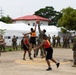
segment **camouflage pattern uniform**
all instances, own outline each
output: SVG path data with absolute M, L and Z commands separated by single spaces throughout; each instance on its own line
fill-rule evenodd
M 52 39 L 53 43 L 52 41 L 53 44 L 53 47 L 57 46 L 56 45 L 56 39 L 55 34 Z
M 38 47 L 41 43 L 42 41 L 39 36 L 37 39 L 37 45 Z M 40 56 L 44 56 L 43 46 L 42 48 L 41 46 L 40 51 Z M 38 56 L 39 49 L 37 50 L 36 51 L 36 56 Z
M 43 35 L 44 35 L 48 36 L 46 34 L 41 31 L 40 27 L 40 23 L 38 23 L 39 36 L 38 39 L 38 45 L 40 45 L 43 40 L 42 37 L 43 39 Z M 46 55 L 46 52 L 45 52 L 43 47 L 40 48 L 41 54 L 40 54 L 42 57 Z M 38 49 L 36 54 L 37 56 L 38 53 Z
M 48 39 L 51 44 L 51 37 L 49 33 L 48 35 Z
M 4 43 L 3 35 L 0 35 L 0 58 L 1 56 L 2 48 L 4 47 L 5 49 L 4 45 L 5 47 L 5 41 Z M 1 62 L 1 61 L 0 60 L 0 62 Z
M 73 52 L 73 62 L 75 66 L 76 64 L 76 35 L 74 36 L 73 45 L 73 50 L 72 48 Z
M 57 41 L 56 46 L 57 48 L 58 44 L 61 48 L 60 38 L 59 34 L 56 38 Z
M 63 36 L 63 48 L 67 48 L 67 37 L 65 36 Z
M 67 48 L 70 48 L 70 38 L 67 34 Z
M 14 36 L 13 35 L 12 42 L 13 50 L 17 50 L 17 38 Z

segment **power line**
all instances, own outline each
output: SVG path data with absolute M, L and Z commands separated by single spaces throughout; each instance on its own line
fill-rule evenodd
M 0 13 L 0 17 L 4 16 L 3 15 L 3 10 L 1 6 Z

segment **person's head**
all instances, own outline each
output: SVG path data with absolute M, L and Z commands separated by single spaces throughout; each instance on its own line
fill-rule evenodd
M 47 32 L 45 31 L 47 30 L 43 29 L 43 33 Z
M 44 33 L 43 35 L 43 39 L 46 40 L 47 40 L 47 37 Z
M 15 35 L 12 36 L 15 37 Z

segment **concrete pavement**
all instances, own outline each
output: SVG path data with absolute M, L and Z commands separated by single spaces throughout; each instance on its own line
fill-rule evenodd
M 39 54 L 37 58 L 34 58 L 34 60 L 30 60 L 28 57 L 28 54 L 27 54 L 25 62 L 23 59 L 22 61 L 23 51 L 19 50 L 21 51 L 17 51 L 3 52 L 1 55 L 0 61 L 1 59 L 0 68 L 0 75 L 32 75 L 30 74 L 35 75 L 76 75 L 76 67 L 72 67 L 73 63 L 73 51 L 70 49 L 55 48 L 54 49 L 54 56 L 53 54 L 55 60 L 56 59 L 59 63 L 60 61 L 60 67 L 58 68 L 56 68 L 56 66 L 52 61 L 51 64 L 53 70 L 51 71 L 46 71 L 47 67 L 47 65 L 45 61 L 45 59 L 41 59 L 39 55 L 41 54 Z

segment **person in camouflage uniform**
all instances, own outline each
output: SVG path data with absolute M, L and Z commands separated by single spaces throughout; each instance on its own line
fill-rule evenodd
M 67 48 L 70 48 L 70 38 L 67 34 L 66 38 L 67 36 Z
M 49 33 L 48 35 L 48 39 L 51 44 L 51 37 Z
M 63 39 L 63 48 L 67 48 L 67 38 L 64 34 Z
M 2 46 L 6 44 L 3 38 L 2 39 L 3 35 L 0 35 L 0 56 L 1 58 Z M 0 60 L 0 62 L 1 62 L 1 61 Z
M 1 49 L 4 53 L 5 51 L 5 44 L 1 45 Z M 2 42 L 5 42 L 5 38 L 4 40 L 3 35 L 1 35 Z
M 46 30 L 44 28 L 41 32 L 40 25 L 40 21 L 38 19 L 36 23 L 38 24 L 38 26 L 39 36 L 37 40 L 38 40 L 38 45 L 40 45 L 43 40 L 43 35 L 46 35 L 46 37 L 48 36 L 44 33 L 46 33 Z M 43 47 L 40 48 L 42 59 L 46 54 L 46 53 Z M 36 52 L 36 55 L 38 55 L 38 49 Z
M 36 41 L 37 41 L 36 47 L 37 46 L 39 46 L 40 45 L 42 40 L 41 40 L 39 36 Z M 43 47 L 41 47 L 40 50 L 40 56 L 43 57 L 44 55 Z M 38 56 L 39 48 L 36 52 L 36 56 Z
M 73 41 L 73 46 L 72 51 L 73 49 L 73 63 L 76 68 L 76 36 L 75 34 Z
M 61 48 L 61 44 L 60 39 L 61 39 L 59 35 L 56 37 L 57 42 L 56 45 L 57 48 L 58 44 Z
M 12 39 L 12 44 L 13 50 L 17 50 L 17 39 L 15 35 L 14 35 Z
M 52 38 L 53 47 L 57 46 L 56 45 L 56 39 L 55 34 Z

